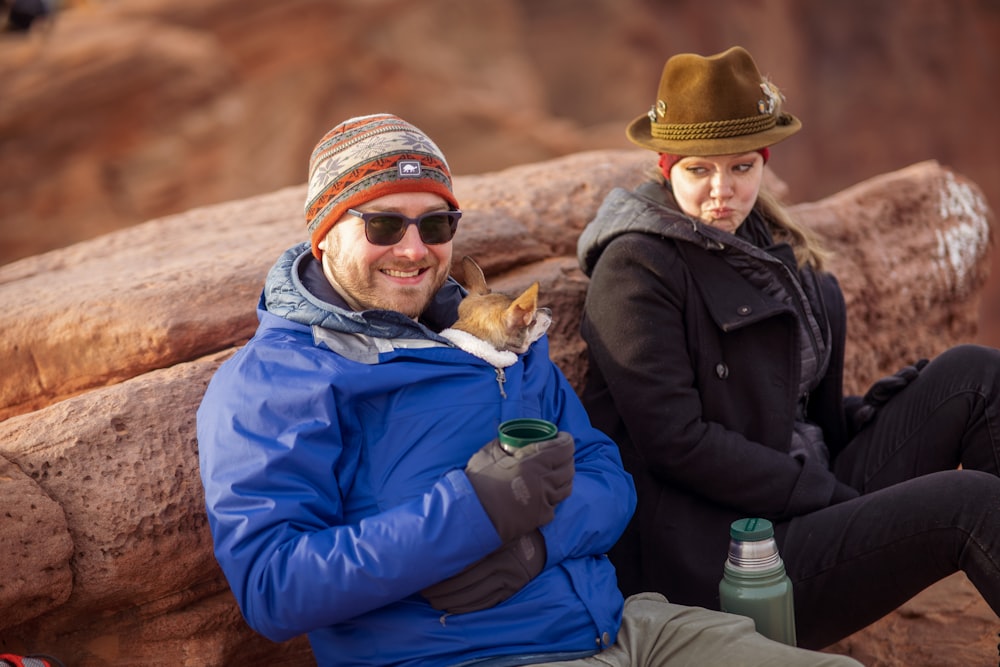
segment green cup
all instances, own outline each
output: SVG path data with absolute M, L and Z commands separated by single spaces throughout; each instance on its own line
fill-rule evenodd
M 530 418 L 519 418 L 506 421 L 501 423 L 498 430 L 498 437 L 500 445 L 508 454 L 512 454 L 518 449 L 529 444 L 554 438 L 558 432 L 557 425 L 546 420 Z

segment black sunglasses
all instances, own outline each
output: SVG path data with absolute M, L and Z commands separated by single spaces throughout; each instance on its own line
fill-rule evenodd
M 425 213 L 413 218 L 394 212 L 364 212 L 353 209 L 347 209 L 349 214 L 359 217 L 364 221 L 366 239 L 374 245 L 389 246 L 397 243 L 402 239 L 409 225 L 416 225 L 421 240 L 424 244 L 431 245 L 443 244 L 451 241 L 455 234 L 462 212 L 458 210 L 434 211 Z

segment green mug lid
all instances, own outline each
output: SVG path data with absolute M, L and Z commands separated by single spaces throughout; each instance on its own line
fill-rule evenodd
M 774 534 L 773 525 L 769 520 L 761 518 L 752 518 L 743 518 L 732 522 L 730 532 L 731 538 L 743 541 L 757 541 L 772 538 Z
M 505 421 L 500 424 L 498 430 L 498 435 L 501 446 L 505 448 L 519 448 L 532 443 L 552 439 L 558 434 L 558 426 L 550 421 L 533 418 L 518 418 Z

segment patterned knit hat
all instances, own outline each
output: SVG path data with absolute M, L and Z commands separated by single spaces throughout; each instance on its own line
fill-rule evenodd
M 455 209 L 460 208 L 453 193 L 450 170 L 443 154 L 430 138 L 415 126 L 392 114 L 375 114 L 348 119 L 330 130 L 315 147 L 310 159 L 305 214 L 314 256 L 320 259 L 321 253 L 317 246 L 349 209 L 385 195 L 403 192 L 428 192 L 440 195 Z

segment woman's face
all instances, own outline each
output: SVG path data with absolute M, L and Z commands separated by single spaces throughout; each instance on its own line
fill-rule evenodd
M 689 156 L 681 159 L 672 166 L 670 173 L 670 179 L 675 199 L 684 213 L 714 227 L 733 233 L 748 216 L 756 202 L 763 178 L 763 155 L 754 151 L 749 153 L 709 156 Z

